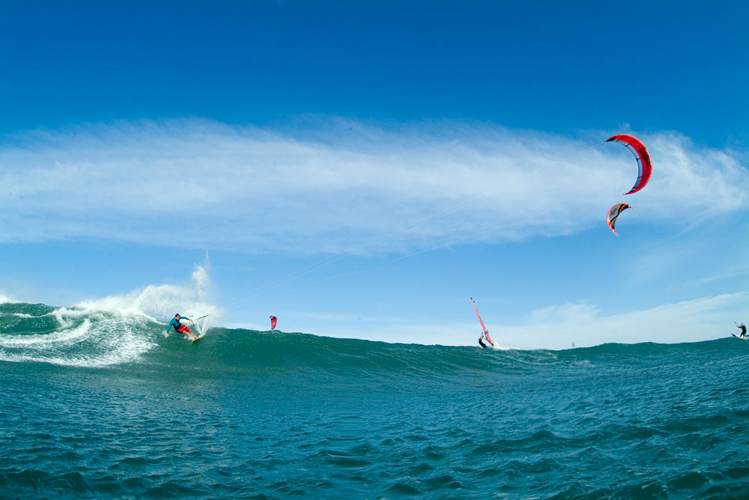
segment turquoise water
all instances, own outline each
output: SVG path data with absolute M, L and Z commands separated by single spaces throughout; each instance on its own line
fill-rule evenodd
M 500 351 L 475 348 L 390 344 L 298 334 L 213 328 L 195 345 L 175 335 L 163 338 L 164 326 L 146 316 L 126 317 L 104 312 L 0 303 L 0 440 L 0 498 L 128 498 L 525 499 L 749 499 L 749 343 L 731 338 L 701 343 L 617 345 L 561 351 Z

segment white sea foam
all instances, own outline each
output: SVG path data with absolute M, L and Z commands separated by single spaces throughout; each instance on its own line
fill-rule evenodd
M 207 315 L 214 320 L 222 315 L 220 309 L 206 301 L 210 295 L 210 281 L 206 267 L 196 265 L 191 281 L 183 285 L 149 285 L 129 293 L 84 301 L 71 307 L 62 307 L 43 315 L 14 314 L 19 318 L 32 321 L 29 332 L 0 335 L 0 361 L 35 361 L 70 366 L 99 367 L 136 362 L 147 352 L 156 347 L 159 336 L 164 333 L 166 323 L 176 312 L 191 317 Z M 54 325 L 49 332 L 33 329 L 40 327 L 33 324 L 34 318 L 54 318 Z M 195 332 L 204 335 L 209 323 L 204 320 L 191 326 Z
M 49 346 L 62 343 L 65 344 L 70 344 L 86 338 L 90 335 L 91 327 L 91 321 L 88 319 L 84 319 L 83 323 L 75 327 L 66 327 L 48 334 L 40 334 L 17 336 L 4 336 L 0 337 L 0 347 L 19 347 L 21 346 L 32 349 L 44 349 Z

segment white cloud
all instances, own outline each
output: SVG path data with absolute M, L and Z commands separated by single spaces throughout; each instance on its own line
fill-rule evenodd
M 644 310 L 607 316 L 602 316 L 597 309 L 586 304 L 568 304 L 535 312 L 528 325 L 500 327 L 502 344 L 512 347 L 565 349 L 572 346 L 583 347 L 611 343 L 634 343 L 647 342 L 670 343 L 695 342 L 725 337 L 736 332 L 730 319 L 745 317 L 749 311 L 746 307 L 749 294 L 743 292 L 696 299 L 659 306 Z
M 18 303 L 4 295 L 0 292 L 0 304 L 13 303 Z
M 576 233 L 601 224 L 606 211 L 633 185 L 637 166 L 627 149 L 611 144 L 588 142 L 548 134 L 512 131 L 492 126 L 453 123 L 386 128 L 333 119 L 302 131 L 228 126 L 213 122 L 192 120 L 161 123 L 129 123 L 87 127 L 61 132 L 34 132 L 16 137 L 16 143 L 0 147 L 0 242 L 38 241 L 82 236 L 153 244 L 264 251 L 368 253 L 386 251 L 416 251 L 454 243 L 493 242 Z M 641 136 L 648 146 L 655 166 L 651 184 L 626 200 L 638 209 L 632 220 L 665 225 L 675 216 L 697 219 L 746 208 L 749 175 L 734 153 L 697 147 L 676 133 Z
M 496 345 L 507 348 L 526 349 L 568 349 L 572 347 L 587 347 L 609 343 L 637 343 L 646 342 L 669 343 L 697 342 L 725 337 L 738 332 L 732 320 L 741 321 L 749 315 L 749 310 L 746 305 L 749 293 L 741 292 L 697 299 L 659 306 L 644 310 L 611 315 L 602 315 L 598 308 L 588 304 L 573 303 L 557 305 L 531 312 L 522 324 L 503 324 L 484 320 Z M 475 322 L 435 326 L 422 326 L 405 323 L 384 325 L 380 322 L 369 332 L 361 328 L 356 330 L 367 338 L 392 342 L 418 343 L 450 345 L 476 345 L 480 330 Z

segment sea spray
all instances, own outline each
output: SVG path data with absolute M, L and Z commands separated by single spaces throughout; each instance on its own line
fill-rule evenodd
M 150 285 L 123 295 L 118 295 L 97 299 L 88 300 L 76 304 L 76 308 L 82 309 L 86 311 L 104 311 L 129 316 L 145 316 L 155 321 L 166 322 L 177 313 L 186 316 L 199 314 L 211 316 L 217 318 L 221 316 L 221 310 L 214 305 L 205 301 L 209 296 L 210 288 L 210 281 L 206 269 L 202 266 L 196 265 L 192 275 L 192 281 L 183 285 L 164 284 L 158 285 Z
M 221 309 L 200 299 L 209 296 L 210 282 L 206 268 L 196 265 L 190 282 L 184 285 L 163 284 L 147 286 L 129 293 L 84 301 L 69 307 L 52 307 L 21 304 L 7 300 L 1 304 L 6 311 L 0 319 L 0 361 L 36 361 L 61 365 L 92 367 L 100 367 L 135 362 L 147 352 L 157 346 L 157 339 L 164 336 L 168 319 L 181 310 L 186 315 L 193 311 L 217 318 L 221 318 Z M 205 335 L 211 323 L 202 321 L 193 327 L 198 334 Z

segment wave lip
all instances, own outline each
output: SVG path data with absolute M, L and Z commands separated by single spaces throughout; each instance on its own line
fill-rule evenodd
M 41 362 L 67 366 L 90 367 L 102 367 L 137 361 L 146 352 L 157 344 L 143 333 L 153 326 L 155 320 L 142 316 L 126 316 L 112 312 L 90 311 L 74 308 L 51 308 L 47 306 L 15 303 L 2 305 L 0 309 L 0 360 L 12 362 Z

